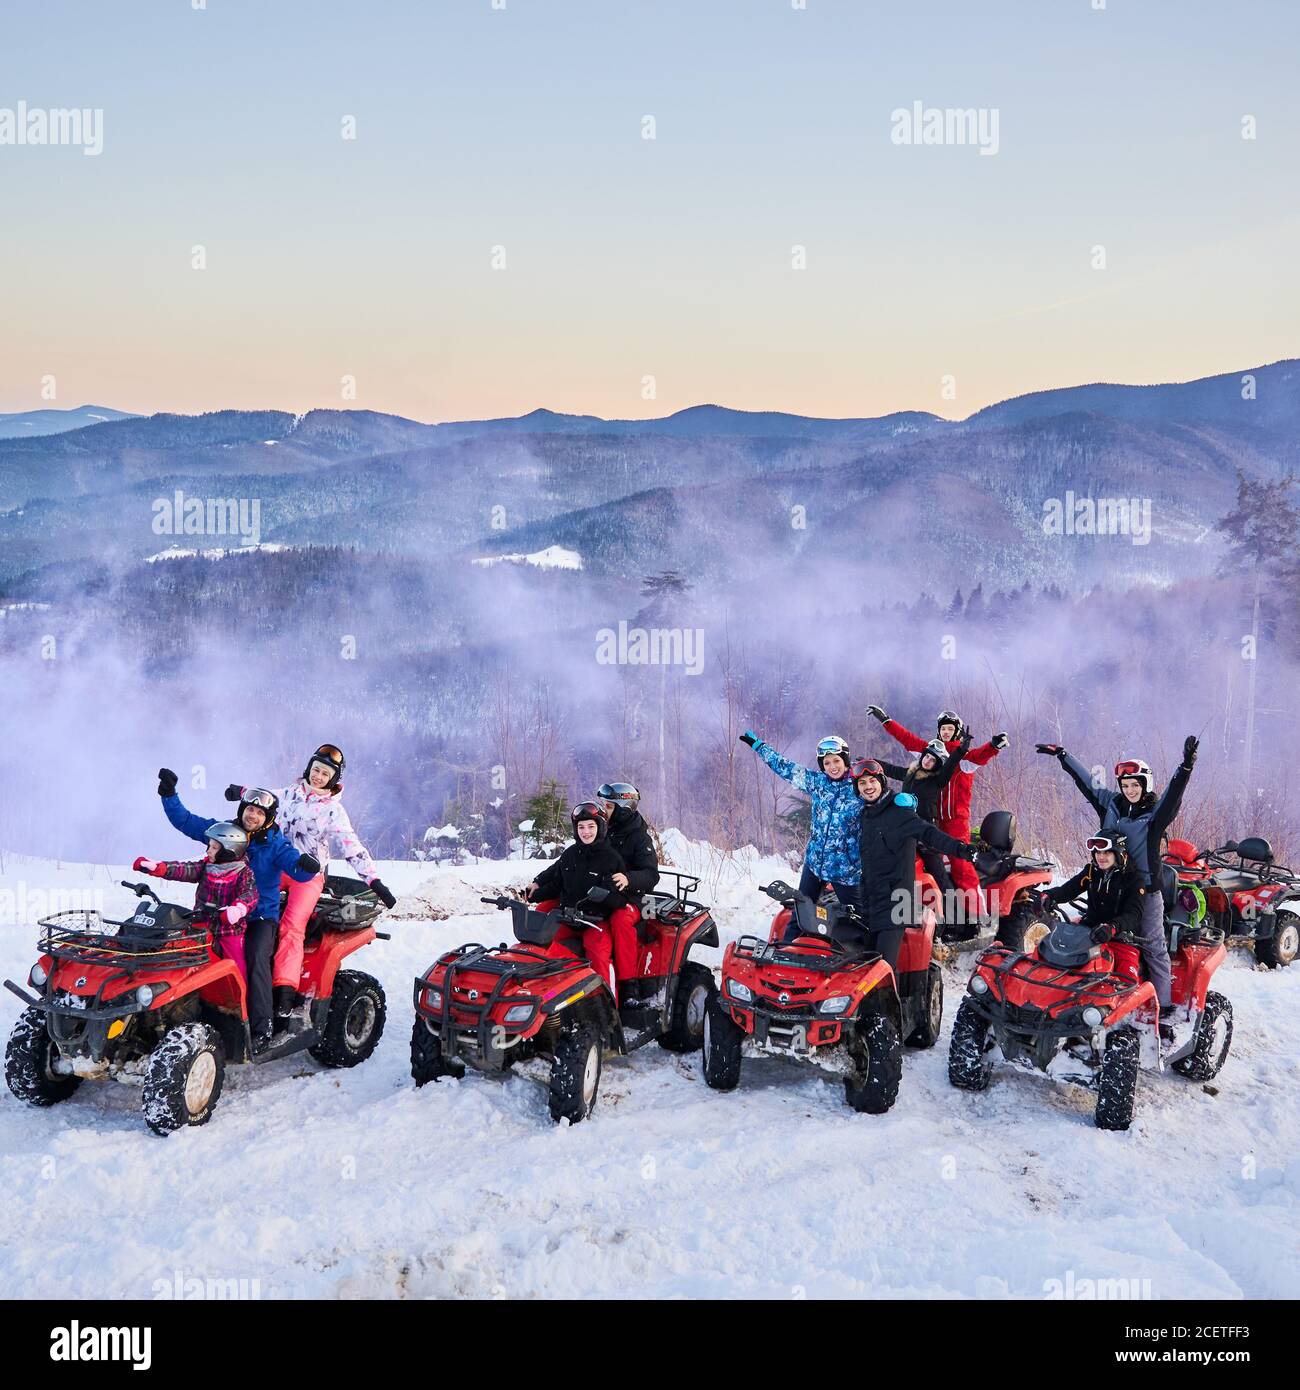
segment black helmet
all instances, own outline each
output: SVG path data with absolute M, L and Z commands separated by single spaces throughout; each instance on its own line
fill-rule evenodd
M 337 746 L 327 743 L 319 746 L 310 757 L 302 775 L 304 781 L 310 782 L 311 767 L 315 763 L 319 763 L 331 770 L 332 774 L 326 785 L 326 790 L 334 790 L 338 789 L 342 771 L 346 765 L 343 753 Z
M 883 767 L 879 761 L 871 758 L 862 758 L 853 762 L 850 771 L 850 775 L 855 791 L 858 790 L 858 783 L 864 777 L 871 777 L 879 782 L 882 797 L 888 789 L 887 777 Z
M 575 837 L 578 823 L 583 820 L 595 821 L 597 830 L 595 843 L 605 838 L 608 826 L 608 814 L 602 804 L 596 801 L 585 801 L 573 807 L 570 817 L 574 829 Z
M 965 729 L 964 722 L 957 713 L 949 709 L 944 709 L 939 712 L 936 722 L 936 731 L 946 723 L 954 726 L 955 730 L 954 739 L 960 739 Z
M 1110 831 L 1103 831 L 1088 838 L 1086 845 L 1091 859 L 1096 851 L 1112 851 L 1120 863 L 1126 862 L 1128 855 L 1128 844 L 1127 835 L 1122 832 Z
M 260 834 L 274 823 L 278 809 L 278 799 L 273 792 L 263 788 L 249 787 L 243 790 L 239 804 L 237 819 L 242 829 L 244 811 L 249 805 L 259 807 L 265 814 L 265 822 L 256 834 Z
M 949 758 L 949 752 L 943 741 L 937 737 L 927 743 L 918 756 L 918 767 L 922 763 L 927 754 L 936 760 L 936 771 L 941 770 Z
M 249 842 L 249 834 L 240 826 L 230 821 L 215 822 L 207 829 L 205 837 L 208 842 L 214 842 L 219 846 L 214 862 L 218 864 L 226 864 L 233 863 L 245 857 Z
M 604 782 L 597 790 L 596 797 L 610 808 L 611 815 L 620 810 L 635 811 L 640 799 L 639 790 L 630 782 Z
M 824 771 L 824 759 L 828 756 L 836 755 L 840 757 L 847 767 L 850 761 L 849 745 L 841 736 L 831 735 L 820 740 L 817 746 L 817 762 L 818 768 Z

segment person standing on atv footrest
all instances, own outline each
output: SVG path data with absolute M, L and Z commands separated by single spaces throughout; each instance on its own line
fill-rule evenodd
M 1172 1015 L 1172 973 L 1164 922 L 1160 844 L 1164 832 L 1177 815 L 1198 754 L 1199 740 L 1190 734 L 1184 741 L 1183 759 L 1163 794 L 1156 796 L 1151 768 L 1141 759 L 1123 759 L 1114 766 L 1118 791 L 1096 786 L 1089 772 L 1059 744 L 1036 744 L 1039 754 L 1056 757 L 1100 817 L 1100 830 L 1124 834 L 1130 859 L 1143 884 L 1143 906 L 1139 936 L 1142 957 L 1161 1006 L 1162 1020 Z
M 248 978 L 244 944 L 245 920 L 257 907 L 259 895 L 255 879 L 247 860 L 249 837 L 241 827 L 230 822 L 215 822 L 208 830 L 207 857 L 201 861 L 171 862 L 139 857 L 133 863 L 133 870 L 168 880 L 195 883 L 194 915 L 211 923 L 214 950 L 217 954 L 234 962 L 246 986 Z
M 623 892 L 631 909 L 633 928 L 630 932 L 621 926 L 613 927 L 613 966 L 618 988 L 620 1012 L 647 1024 L 655 1013 L 639 976 L 639 943 L 636 925 L 641 919 L 641 897 L 656 888 L 660 875 L 655 844 L 648 825 L 639 810 L 640 793 L 633 784 L 626 782 L 606 782 L 599 787 L 595 798 L 603 805 L 609 815 L 607 839 L 624 862 L 624 870 L 613 875 L 614 886 Z
M 248 1011 L 254 1051 L 263 1051 L 272 1039 L 271 959 L 274 949 L 280 914 L 280 887 L 283 875 L 304 883 L 320 872 L 320 865 L 312 856 L 299 853 L 274 823 L 278 799 L 266 789 L 249 788 L 241 801 L 236 821 L 249 834 L 248 859 L 259 893 L 256 911 L 247 921 L 244 944 L 248 982 Z M 165 767 L 159 771 L 158 791 L 169 822 L 187 837 L 206 844 L 208 830 L 219 822 L 215 818 L 198 817 L 186 809 L 176 793 L 177 775 Z
M 859 894 L 860 867 L 857 842 L 861 805 L 849 774 L 850 753 L 845 739 L 829 735 L 817 744 L 817 771 L 810 769 L 785 758 L 747 729 L 740 737 L 777 775 L 790 782 L 795 789 L 808 795 L 811 801 L 811 830 L 798 890 L 815 901 L 826 883 L 831 885 L 840 904 L 861 909 Z
M 965 842 L 970 839 L 970 815 L 974 774 L 1008 745 L 1008 734 L 996 732 L 987 743 L 965 750 L 941 795 L 935 823 L 946 833 Z M 951 873 L 957 892 L 954 905 L 968 926 L 970 936 L 977 935 L 979 914 L 979 881 L 975 868 L 963 859 L 952 863 Z M 926 741 L 893 719 L 878 705 L 869 705 L 866 713 L 880 721 L 886 732 L 910 751 L 920 754 L 927 745 Z M 951 755 L 958 750 L 966 725 L 956 712 L 944 708 L 937 716 L 937 736 Z
M 950 755 L 942 739 L 934 738 L 911 764 L 902 766 L 879 760 L 886 775 L 900 781 L 900 791 L 914 795 L 917 799 L 917 812 L 922 819 L 932 824 L 937 823 L 942 794 L 970 748 L 971 735 L 968 730 L 963 732 L 957 747 Z M 926 869 L 934 879 L 944 904 L 952 904 L 955 886 L 941 853 L 927 845 L 918 845 L 918 853 Z
M 610 983 L 611 991 L 617 999 L 617 984 L 612 970 L 615 950 L 627 951 L 629 940 L 635 954 L 637 913 L 616 884 L 616 877 L 626 879 L 627 873 L 623 859 L 608 841 L 608 816 L 601 802 L 587 801 L 573 808 L 571 815 L 575 839 L 553 864 L 544 869 L 524 891 L 524 899 L 534 903 L 538 911 L 547 912 L 561 906 L 578 912 L 596 924 L 580 932 L 565 925 L 557 933 L 552 948 L 576 955 L 579 941 L 594 970 Z M 597 903 L 586 901 L 591 889 L 604 889 L 608 895 Z M 620 934 L 624 938 L 621 946 L 615 947 Z
M 871 949 L 879 952 L 892 968 L 896 968 L 905 929 L 916 923 L 918 911 L 915 878 L 916 845 L 923 844 L 948 855 L 954 861 L 969 862 L 974 856 L 974 846 L 950 836 L 918 815 L 916 796 L 908 792 L 889 793 L 883 766 L 874 759 L 861 759 L 852 765 L 853 786 L 860 801 L 859 841 L 862 914 Z
M 346 764 L 343 753 L 334 744 L 321 744 L 309 758 L 298 783 L 273 793 L 279 805 L 279 822 L 284 834 L 300 853 L 312 857 L 320 866 L 318 873 L 305 883 L 287 874 L 281 885 L 287 895 L 272 967 L 276 1031 L 291 1030 L 300 1023 L 306 1001 L 300 990 L 306 928 L 323 890 L 333 841 L 355 873 L 372 888 L 385 907 L 392 908 L 397 899 L 376 876 L 374 863 L 356 833 L 342 802 L 341 776 Z M 228 800 L 241 800 L 245 789 L 234 783 L 224 792 Z

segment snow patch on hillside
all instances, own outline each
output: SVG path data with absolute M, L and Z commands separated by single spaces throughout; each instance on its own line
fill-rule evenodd
M 529 554 L 518 553 L 475 558 L 473 564 L 486 567 L 503 562 L 526 564 L 545 569 L 557 569 L 580 570 L 584 567 L 580 553 L 556 545 L 552 545 L 540 551 Z
M 228 556 L 248 554 L 256 552 L 275 553 L 293 549 L 289 546 L 276 543 L 261 543 L 254 545 L 249 545 L 227 548 L 190 549 L 174 546 L 145 558 L 146 563 L 198 557 L 213 560 L 219 560 Z

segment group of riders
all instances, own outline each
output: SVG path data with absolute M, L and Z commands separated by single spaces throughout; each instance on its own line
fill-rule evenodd
M 915 918 L 917 856 L 938 886 L 957 934 L 979 930 L 979 884 L 969 827 L 974 775 L 1009 744 L 1003 732 L 976 746 L 964 720 L 950 708 L 938 712 L 935 737 L 926 741 L 873 704 L 866 711 L 914 758 L 905 764 L 851 755 L 847 741 L 833 734 L 818 742 L 815 769 L 788 759 L 748 729 L 739 736 L 770 769 L 811 800 L 811 829 L 798 888 L 815 899 L 828 887 L 854 912 L 871 948 L 896 967 L 904 932 Z M 206 858 L 192 863 L 136 859 L 136 870 L 196 884 L 196 907 L 213 920 L 215 947 L 235 962 L 246 982 L 255 1050 L 266 1049 L 279 1031 L 306 1026 L 300 984 L 306 926 L 322 890 L 332 842 L 386 907 L 395 905 L 341 803 L 344 754 L 330 743 L 312 752 L 299 780 L 281 791 L 231 784 L 225 795 L 239 806 L 234 821 L 196 816 L 179 801 L 176 773 L 160 769 L 158 790 L 167 819 L 183 834 L 207 846 Z M 1074 878 L 1039 895 L 1039 909 L 1085 896 L 1084 920 L 1098 943 L 1121 931 L 1136 937 L 1166 1025 L 1171 1005 L 1171 966 L 1164 928 L 1160 857 L 1162 836 L 1178 813 L 1197 755 L 1198 739 L 1187 736 L 1180 765 L 1161 794 L 1146 761 L 1126 758 L 1115 765 L 1116 788 L 1097 787 L 1088 771 L 1059 744 L 1037 744 L 1037 753 L 1058 759 L 1099 818 L 1098 832 L 1087 840 L 1088 861 Z M 587 928 L 561 927 L 552 950 L 584 952 L 594 969 L 613 984 L 624 1024 L 638 1026 L 652 1009 L 639 981 L 641 901 L 659 882 L 658 852 L 634 784 L 609 781 L 571 811 L 574 841 L 522 891 L 538 910 L 580 909 Z

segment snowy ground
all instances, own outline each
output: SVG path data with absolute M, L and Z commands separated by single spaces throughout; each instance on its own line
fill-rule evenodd
M 374 1058 L 354 1071 L 327 1071 L 303 1055 L 262 1069 L 232 1068 L 212 1123 L 159 1140 L 142 1125 L 136 1090 L 116 1083 L 85 1084 L 72 1100 L 48 1110 L 28 1109 L 0 1087 L 0 1296 L 158 1296 L 194 1280 L 237 1281 L 254 1296 L 1043 1297 L 1055 1281 L 1124 1280 L 1138 1297 L 1283 1297 L 1300 1287 L 1300 967 L 1268 974 L 1236 950 L 1216 980 L 1237 1011 L 1232 1057 L 1210 1092 L 1171 1074 L 1141 1080 L 1138 1121 L 1127 1135 L 1096 1131 L 1088 1093 L 1003 1069 L 986 1095 L 956 1093 L 946 1082 L 947 1034 L 965 976 L 949 976 L 944 1037 L 932 1052 L 907 1054 L 899 1102 L 887 1117 L 857 1116 L 844 1107 L 841 1086 L 791 1062 L 748 1062 L 740 1090 L 721 1096 L 703 1086 L 697 1056 L 675 1057 L 654 1047 L 607 1066 L 596 1116 L 575 1128 L 552 1126 L 541 1083 L 523 1076 L 500 1082 L 475 1075 L 415 1091 L 408 1073 L 411 980 L 440 950 L 469 939 L 500 941 L 507 919 L 477 902 L 481 890 L 530 877 L 531 864 L 481 864 L 462 869 L 389 862 L 381 876 L 404 897 L 386 923 L 394 935 L 351 961 L 379 977 L 388 991 L 389 1026 Z M 100 889 L 110 914 L 128 905 L 121 870 L 7 858 L 0 876 L 0 972 L 23 984 L 33 957 L 34 923 L 52 890 Z M 679 860 L 696 854 L 724 940 L 766 927 L 771 905 L 752 885 L 789 872 L 775 861 L 723 860 L 671 841 Z M 0 1026 L 6 1036 L 21 1006 L 3 991 Z

